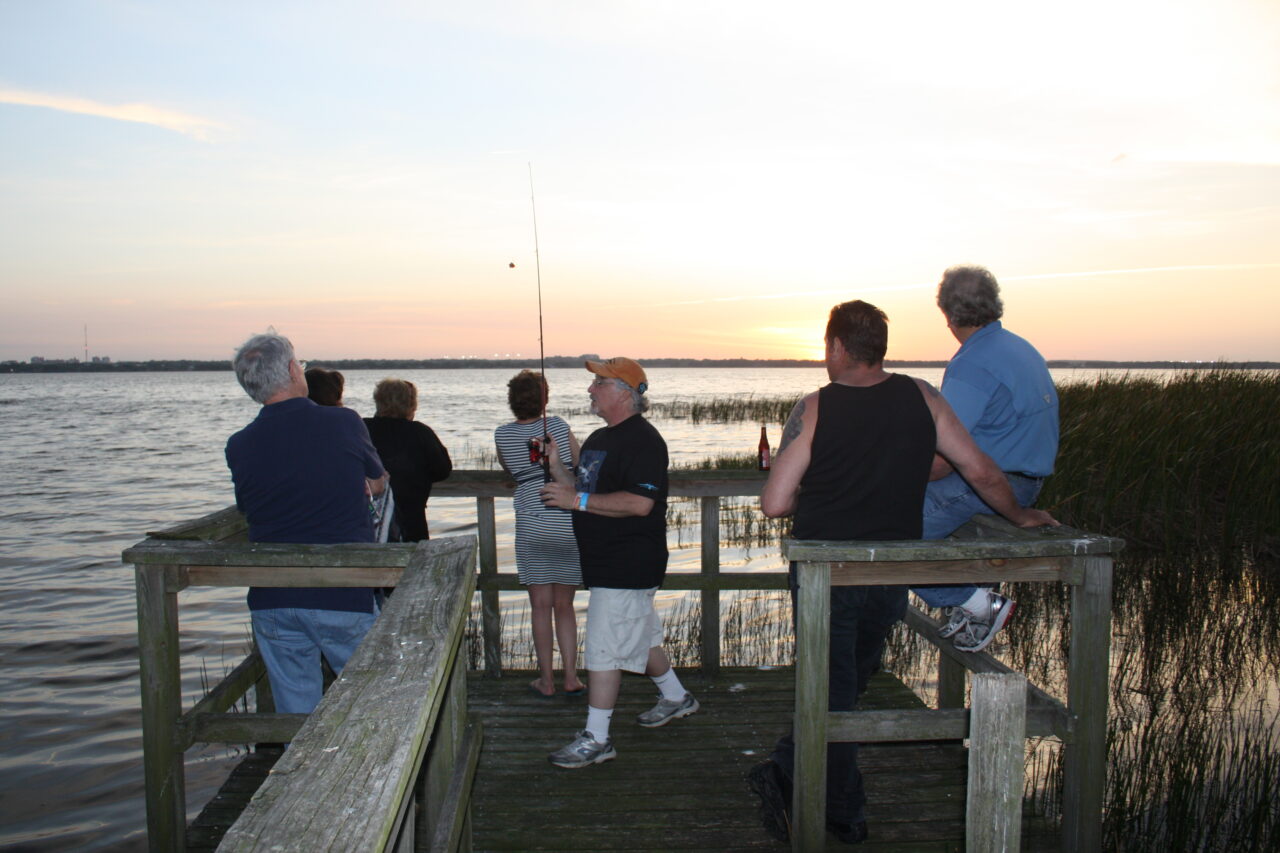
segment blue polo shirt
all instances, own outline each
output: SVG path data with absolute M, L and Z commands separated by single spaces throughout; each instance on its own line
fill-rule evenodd
M 246 515 L 251 542 L 325 543 L 374 542 L 374 533 L 364 479 L 381 477 L 384 470 L 361 418 L 352 409 L 319 406 L 303 396 L 263 406 L 255 420 L 228 440 L 225 453 L 234 484 L 237 507 Z M 285 607 L 367 612 L 374 612 L 373 590 L 366 588 L 253 588 L 248 593 L 251 610 Z
M 946 368 L 941 391 L 979 447 L 991 457 L 1003 471 L 1041 477 L 1052 474 L 1059 441 L 1058 400 L 1055 387 L 1044 359 L 1029 342 L 1003 328 L 999 320 L 980 328 L 964 342 Z

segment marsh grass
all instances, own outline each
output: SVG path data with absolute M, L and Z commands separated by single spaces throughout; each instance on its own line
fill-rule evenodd
M 1276 549 L 1280 521 L 1280 372 L 1217 369 L 1185 372 L 1164 383 L 1123 374 L 1060 386 L 1061 440 L 1058 468 L 1047 481 L 1039 503 L 1075 526 L 1125 537 L 1131 548 L 1170 554 L 1200 548 L 1228 554 L 1243 546 L 1253 552 Z

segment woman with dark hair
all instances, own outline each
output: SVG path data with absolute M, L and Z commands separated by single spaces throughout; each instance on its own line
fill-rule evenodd
M 395 505 L 394 516 L 398 533 L 394 530 L 390 541 L 414 542 L 429 539 L 425 510 L 433 483 L 447 478 L 452 470 L 452 463 L 448 452 L 430 427 L 414 419 L 418 404 L 416 385 L 406 380 L 387 378 L 378 383 L 373 393 L 376 409 L 376 417 L 364 419 L 372 441 L 388 473 Z
M 564 690 L 567 695 L 580 695 L 584 688 L 576 673 L 577 634 L 574 594 L 582 579 L 570 512 L 543 505 L 539 494 L 544 482 L 544 469 L 531 452 L 530 440 L 544 437 L 544 412 L 548 390 L 543 376 L 525 369 L 508 382 L 508 399 L 515 421 L 498 427 L 494 434 L 500 465 L 518 482 L 514 498 L 516 521 L 516 552 L 519 582 L 527 587 L 531 605 L 531 625 L 540 674 L 529 688 L 544 699 L 554 697 L 553 636 L 558 642 L 564 669 Z M 579 446 L 568 425 L 559 416 L 546 417 L 545 432 L 553 438 L 565 466 L 577 465 Z
M 320 367 L 308 367 L 304 374 L 308 388 L 308 396 L 311 400 L 319 405 L 337 407 L 343 405 L 342 400 L 344 389 L 344 377 L 341 372 Z

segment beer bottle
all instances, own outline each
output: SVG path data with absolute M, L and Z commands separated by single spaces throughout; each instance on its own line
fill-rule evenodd
M 762 424 L 760 439 L 758 449 L 758 470 L 762 471 L 766 471 L 770 469 L 770 448 L 767 437 L 766 427 Z

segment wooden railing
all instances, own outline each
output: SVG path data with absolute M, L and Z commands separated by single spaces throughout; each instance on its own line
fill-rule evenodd
M 774 572 L 720 572 L 720 497 L 759 496 L 768 474 L 752 470 L 680 470 L 670 472 L 669 494 L 673 497 L 697 498 L 700 504 L 701 536 L 701 564 L 699 573 L 668 573 L 663 585 L 664 590 L 696 590 L 700 592 L 701 616 L 701 659 L 703 670 L 713 674 L 720 668 L 720 591 L 787 588 L 786 574 Z M 502 471 L 455 471 L 449 479 L 433 486 L 433 497 L 472 497 L 476 498 L 479 540 L 479 575 L 477 586 L 481 593 L 484 664 L 486 672 L 496 676 L 502 670 L 499 609 L 499 592 L 522 590 L 514 571 L 498 572 L 496 545 L 495 498 L 513 496 L 516 484 Z
M 784 542 L 784 554 L 798 566 L 795 716 L 796 762 L 793 807 L 793 850 L 821 849 L 825 834 L 826 743 L 951 739 L 970 738 L 971 748 L 966 829 L 968 850 L 1018 850 L 1020 837 L 1024 736 L 1053 735 L 1064 741 L 1063 850 L 1090 851 L 1101 849 L 1102 804 L 1105 780 L 1112 566 L 1111 554 L 1123 548 L 1123 541 L 1063 528 L 1023 531 L 994 516 L 978 516 L 956 534 L 957 538 L 940 541 L 872 542 Z M 938 710 L 827 712 L 830 594 L 832 585 L 904 585 L 1012 582 L 1064 582 L 1072 587 L 1067 706 L 985 654 L 964 654 L 936 636 L 938 624 L 916 609 L 909 609 L 906 623 L 941 649 Z M 972 710 L 963 709 L 965 669 L 975 673 Z
M 512 567 L 497 571 L 495 498 L 512 496 L 516 485 L 501 471 L 458 471 L 433 489 L 433 496 L 476 499 L 479 559 L 457 568 L 454 539 L 433 540 L 419 551 L 408 545 L 243 545 L 244 519 L 232 508 L 153 535 L 123 555 L 137 570 L 148 824 L 152 849 L 181 849 L 184 809 L 181 753 L 194 742 L 294 741 L 285 763 L 288 794 L 265 788 L 245 815 L 252 833 L 238 823 L 227 838 L 228 849 L 250 849 L 250 833 L 280 839 L 268 825 L 297 826 L 310 784 L 332 791 L 336 779 L 355 789 L 351 807 L 371 813 L 369 850 L 418 835 L 418 849 L 453 849 L 467 840 L 465 803 L 479 732 L 468 730 L 457 646 L 473 588 L 480 593 L 485 670 L 494 676 L 502 672 L 499 593 L 521 589 Z M 1111 558 L 1123 542 L 1063 528 L 1046 533 L 1018 531 L 998 519 L 979 517 L 959 533 L 967 541 L 862 543 L 786 542 L 786 556 L 799 563 L 802 593 L 798 606 L 796 712 L 797 760 L 795 849 L 821 841 L 825 747 L 827 740 L 978 739 L 970 766 L 973 785 L 970 830 L 988 834 L 971 840 L 970 849 L 983 849 L 993 833 L 1009 841 L 1011 805 L 1021 803 L 1022 758 L 1008 745 L 1024 741 L 1010 719 L 1022 720 L 1026 735 L 1054 734 L 1066 744 L 1063 837 L 1066 851 L 1099 849 L 1107 709 Z M 965 673 L 1011 675 L 1008 668 L 987 654 L 964 654 L 936 638 L 938 623 L 912 608 L 904 621 L 941 650 L 937 711 L 826 714 L 826 619 L 828 584 L 994 583 L 1007 581 L 1065 582 L 1073 587 L 1068 699 L 1066 707 L 1034 685 L 975 677 L 973 712 L 964 709 Z M 224 714 L 256 682 L 269 698 L 261 660 L 255 653 L 184 715 L 178 689 L 177 592 L 188 586 L 392 586 L 402 584 L 384 614 L 306 726 L 301 715 Z M 432 685 L 420 708 L 395 724 L 432 733 L 446 758 L 429 766 L 417 787 L 418 829 L 405 835 L 413 820 L 402 780 L 391 790 L 356 768 L 317 763 L 334 752 L 357 756 L 337 720 L 362 708 L 373 709 L 369 736 L 389 745 L 410 729 L 381 725 L 379 689 L 367 683 L 390 676 L 383 653 L 411 631 L 447 611 L 429 600 L 433 574 L 446 562 L 471 580 L 450 580 L 448 633 L 412 649 L 418 669 L 398 684 Z M 721 591 L 787 589 L 787 572 L 720 572 L 720 497 L 759 496 L 766 476 L 756 471 L 674 471 L 670 495 L 700 500 L 701 564 L 699 573 L 668 572 L 664 589 L 700 591 L 703 669 L 719 670 Z M 1011 708 L 1009 696 L 1025 693 L 1025 713 Z M 1004 747 L 973 729 L 1002 732 Z M 459 821 L 437 824 L 437 816 L 460 815 Z M 977 766 L 1005 768 L 999 774 L 977 771 Z M 413 762 L 402 755 L 396 765 L 403 771 Z M 319 802 L 311 819 L 333 806 Z
M 467 719 L 465 655 L 459 653 L 475 586 L 475 537 L 451 537 L 417 545 L 283 545 L 228 542 L 244 529 L 233 510 L 154 535 L 124 552 L 123 559 L 136 565 L 148 838 L 152 851 L 185 849 L 184 751 L 195 742 L 293 742 L 218 849 L 233 850 L 324 849 L 337 836 L 346 850 L 469 850 L 468 800 L 482 732 Z M 312 715 L 271 713 L 268 681 L 256 650 L 189 711 L 182 713 L 179 678 L 177 593 L 189 586 L 397 586 L 397 591 Z M 260 713 L 225 713 L 257 684 Z

